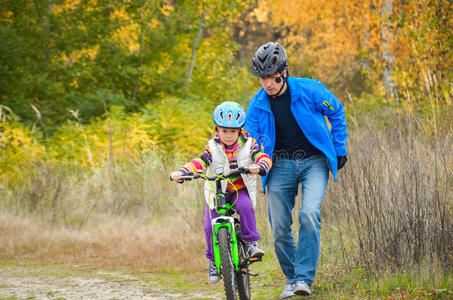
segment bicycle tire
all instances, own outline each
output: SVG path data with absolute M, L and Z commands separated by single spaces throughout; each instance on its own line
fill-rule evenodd
M 251 300 L 250 281 L 250 277 L 248 267 L 247 258 L 247 254 L 244 242 L 242 241 L 238 241 L 238 245 L 239 263 L 240 268 L 239 272 L 236 277 L 238 291 L 240 300 Z
M 234 265 L 231 252 L 231 247 L 228 228 L 224 227 L 221 227 L 218 232 L 219 247 L 220 253 L 222 274 L 224 283 L 224 287 L 227 300 L 237 300 L 236 278 L 235 280 L 236 274 L 235 265 Z

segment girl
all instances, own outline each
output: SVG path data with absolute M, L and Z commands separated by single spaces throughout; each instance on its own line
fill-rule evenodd
M 225 102 L 217 106 L 213 114 L 213 120 L 216 126 L 216 135 L 207 143 L 204 152 L 177 171 L 171 173 L 172 181 L 181 182 L 180 176 L 186 173 L 207 169 L 207 173 L 214 174 L 215 168 L 222 167 L 231 170 L 241 167 L 251 167 L 251 175 L 242 174 L 236 177 L 232 177 L 226 187 L 225 196 L 227 202 L 233 203 L 241 219 L 241 236 L 247 243 L 247 251 L 251 257 L 264 255 L 257 242 L 261 238 L 257 229 L 254 209 L 256 198 L 256 174 L 263 176 L 270 170 L 272 162 L 269 156 L 263 152 L 257 143 L 247 132 L 242 129 L 246 120 L 245 110 L 236 102 Z M 215 263 L 212 244 L 212 232 L 211 219 L 218 216 L 214 208 L 213 196 L 210 192 L 210 184 L 205 183 L 205 193 L 207 204 L 205 212 L 205 224 L 204 228 L 207 247 L 206 256 L 209 260 L 208 280 L 213 283 L 220 280 Z M 236 201 L 236 188 L 238 192 L 238 198 Z

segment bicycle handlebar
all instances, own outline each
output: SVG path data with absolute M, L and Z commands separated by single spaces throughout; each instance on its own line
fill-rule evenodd
M 193 179 L 203 178 L 204 179 L 210 181 L 214 181 L 218 179 L 218 178 L 222 178 L 226 179 L 237 175 L 244 174 L 250 174 L 252 169 L 254 169 L 255 168 L 246 167 L 242 167 L 237 169 L 227 171 L 219 175 L 209 175 L 201 176 L 200 174 L 191 172 L 181 175 L 179 179 L 180 179 L 184 181 L 189 181 Z M 170 180 L 173 181 L 173 180 L 170 175 Z

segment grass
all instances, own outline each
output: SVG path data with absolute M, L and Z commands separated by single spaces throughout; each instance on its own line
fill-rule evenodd
M 2 215 L 0 221 L 2 233 L 7 223 L 11 234 L 18 234 L 13 228 L 19 228 L 26 238 L 13 242 L 10 235 L 10 242 L 5 242 L 5 235 L 1 236 L 2 254 L 6 246 L 25 249 L 18 256 L 2 257 L 3 263 L 0 268 L 4 268 L 25 265 L 30 275 L 35 276 L 89 276 L 108 278 L 112 280 L 124 280 L 136 277 L 141 282 L 154 282 L 171 291 L 178 290 L 189 294 L 201 291 L 210 294 L 222 295 L 223 289 L 222 284 L 211 285 L 207 283 L 207 261 L 204 257 L 204 243 L 201 230 L 194 234 L 196 238 L 179 241 L 187 245 L 198 245 L 198 249 L 194 249 L 190 252 L 179 254 L 166 248 L 166 260 L 152 251 L 152 247 L 160 243 L 158 238 L 148 239 L 143 228 L 154 228 L 151 232 L 163 234 L 161 224 L 138 225 L 134 220 L 126 219 L 98 226 L 97 230 L 87 229 L 72 231 L 62 228 L 50 228 L 40 229 L 41 234 L 36 234 L 36 223 L 26 221 L 22 218 Z M 330 299 L 368 299 L 372 298 L 405 299 L 423 298 L 444 299 L 453 296 L 451 287 L 453 282 L 452 273 L 443 276 L 438 270 L 426 266 L 406 272 L 398 271 L 383 271 L 378 274 L 370 274 L 366 269 L 355 263 L 345 263 L 341 258 L 331 236 L 337 233 L 325 230 L 322 235 L 322 251 L 316 279 L 313 284 L 313 297 L 324 297 Z M 251 265 L 251 271 L 260 275 L 252 278 L 252 292 L 255 299 L 277 299 L 285 283 L 285 279 L 280 269 L 271 245 L 263 243 L 266 254 L 264 262 Z M 144 242 L 149 244 L 149 248 L 136 248 L 141 254 L 124 254 Z M 110 241 L 110 250 L 105 249 L 106 243 Z M 116 231 L 120 237 L 115 235 L 106 237 Z M 41 245 L 32 248 L 29 244 Z M 81 244 L 74 246 L 76 241 Z M 145 259 L 148 254 L 151 258 Z
M 404 117 L 399 119 L 386 118 L 383 126 L 379 127 L 370 120 L 366 123 L 357 116 L 350 126 L 349 162 L 340 173 L 338 183 L 330 182 L 322 207 L 321 252 L 317 275 L 313 284 L 314 297 L 342 299 L 452 299 L 453 224 L 451 183 L 453 178 L 452 128 L 439 132 L 441 126 L 436 126 L 436 134 L 426 128 L 426 124 L 418 120 Z M 33 264 L 70 266 L 79 264 L 89 275 L 117 270 L 122 274 L 133 274 L 145 281 L 153 278 L 170 290 L 178 289 L 193 292 L 199 289 L 221 295 L 223 290 L 220 284 L 212 286 L 206 283 L 207 261 L 204 256 L 205 247 L 203 238 L 204 204 L 201 181 L 177 185 L 168 181 L 168 174 L 182 163 L 168 159 L 161 161 L 153 154 L 122 165 L 99 169 L 94 172 L 69 171 L 43 162 L 33 167 L 36 171 L 23 178 L 23 184 L 13 188 L 1 185 L 0 204 L 0 262 L 13 265 Z M 286 283 L 273 251 L 271 230 L 267 218 L 266 198 L 259 192 L 256 210 L 258 228 L 262 237 L 260 242 L 266 252 L 264 263 L 252 265 L 252 271 L 261 275 L 252 279 L 254 299 L 276 299 Z M 299 197 L 293 215 L 295 230 L 301 202 Z M 64 274 L 68 270 L 63 267 L 57 273 Z
M 203 247 L 201 242 L 196 235 L 188 234 L 189 230 L 185 224 L 179 227 L 170 227 L 165 224 L 144 224 L 130 218 L 108 218 L 108 221 L 100 222 L 95 226 L 81 230 L 50 226 L 37 220 L 26 220 L 22 217 L 7 215 L 0 215 L 0 229 L 3 233 L 0 237 L 0 259 L 4 261 L 25 261 L 64 264 L 76 264 L 81 263 L 104 267 L 122 265 L 138 268 L 145 267 L 150 268 L 188 266 L 194 261 L 199 261 L 198 255 Z M 181 247 L 183 243 L 192 247 L 186 249 Z

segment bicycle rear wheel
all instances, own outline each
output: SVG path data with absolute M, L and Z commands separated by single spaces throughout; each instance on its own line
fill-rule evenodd
M 236 277 L 236 273 L 235 266 L 233 262 L 231 251 L 231 247 L 228 228 L 224 227 L 221 227 L 218 232 L 219 247 L 220 253 L 222 274 L 223 276 L 224 286 L 227 300 L 237 300 Z
M 248 268 L 247 255 L 245 245 L 243 241 L 238 241 L 239 266 L 239 272 L 236 278 L 238 291 L 240 300 L 251 300 L 250 281 L 250 277 Z

